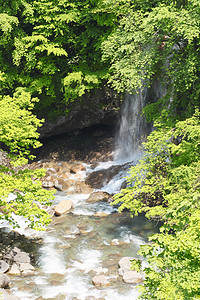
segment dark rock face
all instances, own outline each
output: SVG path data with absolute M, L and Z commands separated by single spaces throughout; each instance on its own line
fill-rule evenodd
M 116 124 L 119 110 L 121 102 L 120 100 L 120 96 L 115 93 L 110 89 L 104 88 L 105 89 L 93 90 L 89 96 L 84 96 L 82 100 L 78 100 L 70 104 L 68 108 L 70 112 L 66 115 L 63 115 L 52 121 L 47 120 L 44 124 L 39 130 L 42 138 L 44 137 L 48 137 L 65 133 L 70 133 L 73 135 L 77 135 L 80 129 L 86 128 L 98 124 L 110 125 L 112 126 Z
M 88 176 L 85 181 L 87 185 L 91 186 L 92 188 L 99 189 L 103 187 L 106 184 L 116 175 L 121 171 L 125 170 L 127 168 L 128 164 L 123 164 L 125 165 L 116 165 L 109 167 L 111 168 L 95 171 L 88 175 Z

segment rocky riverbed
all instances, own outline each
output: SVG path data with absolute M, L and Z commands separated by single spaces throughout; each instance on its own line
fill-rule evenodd
M 123 177 L 129 164 L 116 164 L 112 162 L 114 140 L 110 131 L 106 134 L 96 130 L 90 131 L 90 135 L 70 137 L 66 136 L 63 142 L 63 136 L 44 141 L 44 147 L 37 155 L 38 160 L 29 165 L 30 168 L 44 168 L 48 171 L 42 181 L 44 189 L 54 189 L 57 196 L 48 210 L 52 217 L 52 222 L 45 233 L 36 233 L 28 229 L 22 222 L 22 227 L 19 232 L 2 229 L 1 248 L 1 256 L 2 266 L 6 267 L 2 272 L 2 280 L 0 286 L 5 299 L 12 300 L 77 299 L 137 299 L 138 293 L 136 286 L 142 282 L 144 275 L 130 269 L 130 262 L 133 258 L 138 259 L 139 245 L 147 243 L 147 236 L 155 231 L 155 225 L 141 217 L 131 219 L 128 212 L 119 214 L 116 207 L 110 205 L 114 193 L 119 190 L 124 181 Z M 3 163 L 9 163 L 2 154 Z

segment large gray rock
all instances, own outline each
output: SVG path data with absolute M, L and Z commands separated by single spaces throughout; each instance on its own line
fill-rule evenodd
M 10 278 L 5 274 L 0 273 L 0 288 L 2 288 L 7 287 L 10 283 Z

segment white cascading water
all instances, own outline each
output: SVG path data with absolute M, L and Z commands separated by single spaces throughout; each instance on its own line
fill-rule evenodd
M 120 123 L 120 127 L 119 132 L 117 138 L 115 154 L 115 160 L 124 161 L 130 161 L 134 159 L 138 152 L 138 147 L 141 141 L 142 137 L 146 135 L 147 131 L 147 127 L 145 119 L 142 115 L 142 110 L 146 103 L 147 89 L 148 88 L 144 88 L 135 94 L 131 94 L 127 95 L 122 112 Z

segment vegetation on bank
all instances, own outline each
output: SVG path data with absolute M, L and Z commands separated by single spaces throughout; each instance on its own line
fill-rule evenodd
M 142 289 L 142 299 L 193 299 L 200 294 L 200 267 L 199 263 L 200 249 L 200 156 L 200 114 L 198 109 L 193 116 L 183 121 L 176 122 L 173 128 L 167 124 L 157 123 L 154 124 L 156 129 L 151 133 L 144 144 L 144 155 L 139 164 L 131 168 L 129 177 L 127 179 L 128 187 L 122 190 L 115 198 L 114 204 L 120 203 L 120 211 L 126 208 L 134 215 L 144 212 L 147 218 L 159 218 L 164 222 L 160 229 L 160 233 L 152 236 L 149 239 L 152 243 L 146 246 L 141 246 L 140 254 L 148 260 L 149 266 L 145 268 L 145 280 Z
M 35 103 L 39 100 L 33 97 L 32 99 L 30 94 L 19 90 L 12 97 L 8 96 L 0 96 L 0 106 L 1 110 L 0 117 L 0 142 L 4 144 L 9 153 L 10 163 L 0 165 L 0 206 L 1 210 L 0 219 L 4 219 L 14 226 L 19 226 L 17 216 L 21 216 L 25 217 L 30 227 L 36 230 L 43 230 L 51 221 L 50 216 L 45 209 L 44 206 L 49 205 L 50 201 L 53 197 L 53 192 L 42 189 L 42 184 L 39 179 L 45 175 L 45 170 L 39 169 L 31 170 L 23 165 L 28 164 L 28 159 L 32 159 L 31 149 L 36 148 L 41 146 L 37 139 L 39 136 L 37 128 L 42 125 L 42 120 L 39 120 L 32 112 Z
M 199 261 L 200 253 L 200 184 L 200 115 L 198 110 L 200 102 L 200 58 L 199 54 L 200 36 L 200 2 L 195 0 L 187 1 L 143 1 L 139 4 L 134 4 L 131 0 L 129 12 L 120 19 L 119 25 L 103 44 L 103 58 L 111 62 L 110 68 L 111 74 L 109 81 L 119 91 L 126 89 L 131 92 L 140 88 L 144 85 L 151 86 L 156 79 L 163 83 L 165 95 L 155 103 L 151 103 L 145 107 L 144 112 L 149 121 L 154 121 L 154 129 L 143 145 L 144 156 L 138 165 L 130 169 L 130 174 L 127 178 L 128 187 L 120 192 L 115 198 L 114 204 L 120 203 L 120 212 L 127 207 L 134 216 L 143 211 L 148 218 L 157 217 L 163 221 L 163 225 L 160 229 L 160 233 L 151 237 L 149 245 L 141 247 L 140 254 L 147 258 L 149 265 L 145 269 L 145 280 L 141 290 L 141 299 L 198 299 L 200 295 L 200 265 Z M 136 262 L 132 266 L 139 268 Z
M 154 129 L 144 145 L 144 155 L 140 164 L 130 169 L 130 175 L 127 179 L 129 186 L 116 196 L 115 203 L 121 203 L 121 210 L 128 208 L 133 215 L 144 211 L 147 217 L 152 218 L 157 217 L 162 218 L 164 224 L 160 229 L 160 233 L 151 237 L 152 244 L 141 247 L 141 254 L 148 259 L 149 265 L 145 270 L 145 278 L 141 299 L 198 299 L 200 294 L 200 265 L 199 261 L 200 251 L 199 233 L 200 223 L 199 215 L 200 185 L 199 163 L 200 149 L 200 115 L 198 110 L 200 101 L 200 58 L 199 54 L 200 44 L 200 0 L 157 0 L 153 1 L 147 0 L 136 1 L 126 0 L 89 0 L 85 1 L 73 0 L 0 0 L 0 62 L 1 66 L 0 81 L 0 106 L 1 110 L 0 121 L 0 141 L 5 144 L 13 161 L 10 167 L 0 166 L 0 200 L 7 213 L 0 216 L 13 222 L 11 212 L 29 218 L 32 227 L 38 229 L 49 223 L 49 217 L 38 204 L 47 205 L 52 194 L 42 189 L 38 179 L 43 175 L 42 171 L 19 170 L 16 165 L 25 163 L 27 158 L 31 158 L 31 147 L 39 147 L 37 129 L 42 124 L 37 115 L 56 115 L 67 111 L 67 104 L 76 100 L 93 89 L 107 83 L 118 92 L 135 92 L 144 86 L 152 86 L 156 80 L 162 82 L 165 95 L 156 102 L 149 103 L 144 109 L 147 119 L 154 122 Z M 9 194 L 14 194 L 15 198 L 7 200 Z

